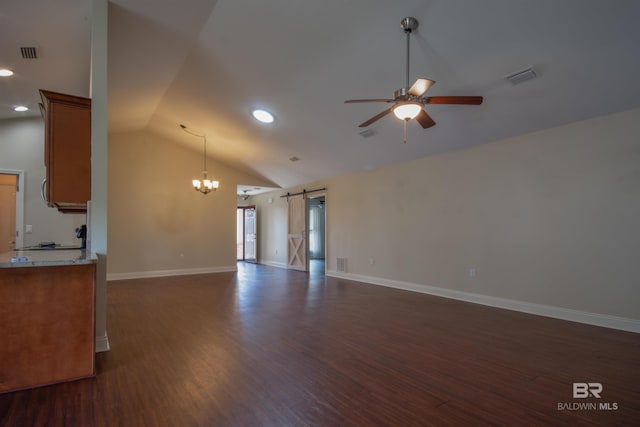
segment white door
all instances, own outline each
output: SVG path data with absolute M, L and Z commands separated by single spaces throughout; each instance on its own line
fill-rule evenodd
M 288 234 L 287 238 L 288 244 L 288 268 L 295 269 L 303 271 L 307 271 L 306 254 L 306 199 L 301 195 L 288 197 Z

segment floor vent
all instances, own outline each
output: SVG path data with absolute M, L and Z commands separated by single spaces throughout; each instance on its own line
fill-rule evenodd
M 35 47 L 20 47 L 20 53 L 22 58 L 25 59 L 38 59 L 38 55 L 37 48 Z
M 346 272 L 346 258 L 337 258 L 337 271 L 340 272 Z

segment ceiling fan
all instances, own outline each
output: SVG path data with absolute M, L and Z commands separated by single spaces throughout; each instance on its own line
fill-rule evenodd
M 385 110 L 360 124 L 359 127 L 366 127 L 392 112 L 405 123 L 414 118 L 425 129 L 435 125 L 435 121 L 431 117 L 424 109 L 425 104 L 447 104 L 470 105 L 480 105 L 484 99 L 480 96 L 439 96 L 427 97 L 422 95 L 436 82 L 432 80 L 420 78 L 416 80 L 413 85 L 409 88 L 410 40 L 410 35 L 418 26 L 418 22 L 416 18 L 410 17 L 404 17 L 401 22 L 401 26 L 406 35 L 406 83 L 405 87 L 396 90 L 392 99 L 379 98 L 371 99 L 354 99 L 343 101 L 346 103 L 354 103 L 377 102 L 393 103 L 392 107 Z

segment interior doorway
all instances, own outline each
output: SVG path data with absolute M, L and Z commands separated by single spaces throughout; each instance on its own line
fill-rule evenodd
M 237 208 L 237 260 L 240 261 L 257 262 L 257 212 L 255 206 L 243 206 Z
M 308 251 L 307 255 L 308 265 L 308 271 L 315 273 L 325 273 L 326 243 L 326 200 L 325 195 L 319 195 L 315 197 L 309 197 L 307 206 L 308 228 Z

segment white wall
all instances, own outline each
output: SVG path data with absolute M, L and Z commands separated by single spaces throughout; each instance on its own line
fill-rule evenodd
M 48 208 L 41 198 L 41 184 L 46 175 L 46 170 L 44 164 L 44 123 L 40 117 L 21 119 L 9 119 L 0 121 L 0 169 L 25 170 L 25 192 L 24 225 L 33 225 L 33 234 L 25 234 L 23 229 L 24 246 L 34 245 L 44 241 L 53 241 L 60 244 L 69 245 L 80 245 L 81 241 L 76 238 L 75 229 L 86 222 L 86 214 L 61 214 L 54 208 Z
M 236 260 L 236 234 L 237 184 L 264 186 L 269 184 L 259 179 L 237 171 L 212 160 L 208 161 L 209 176 L 220 181 L 220 188 L 215 192 L 204 195 L 195 191 L 191 185 L 191 179 L 201 177 L 202 167 L 202 154 L 146 132 L 134 132 L 109 135 L 109 256 L 108 271 L 110 279 L 147 276 L 235 270 Z
M 109 5 L 107 0 L 92 0 L 91 53 L 91 76 L 90 89 L 92 101 L 91 158 L 92 169 L 91 196 L 88 219 L 89 223 L 87 247 L 98 256 L 96 275 L 96 351 L 107 351 L 109 347 L 106 324 L 107 286 L 106 280 L 107 270 L 107 162 L 108 142 L 107 125 L 108 121 L 107 110 L 107 58 L 108 48 L 107 44 L 108 12 Z
M 336 257 L 347 257 L 348 274 L 373 281 L 399 283 L 415 288 L 432 286 L 456 292 L 468 293 L 630 319 L 640 319 L 640 291 L 636 267 L 640 256 L 640 108 L 463 150 L 425 158 L 368 172 L 335 178 L 319 185 L 327 185 L 327 270 L 336 272 Z M 282 258 L 274 255 L 275 249 L 286 252 L 286 242 L 279 224 L 286 221 L 286 204 L 276 197 L 286 191 L 255 197 L 263 219 L 270 219 L 261 226 L 261 252 L 264 263 L 280 262 Z M 269 197 L 279 201 L 271 206 L 264 201 Z M 476 268 L 476 277 L 469 277 L 470 268 Z

